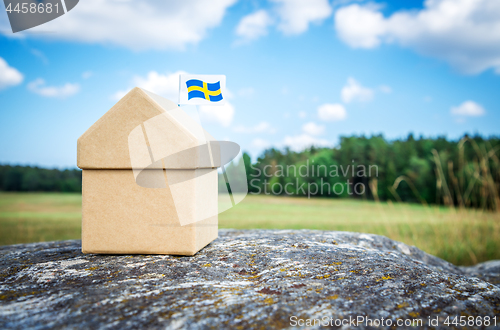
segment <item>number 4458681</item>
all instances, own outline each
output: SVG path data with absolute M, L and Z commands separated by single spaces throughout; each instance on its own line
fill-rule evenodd
M 39 4 L 33 3 L 21 3 L 23 4 L 17 3 L 16 5 L 13 9 L 12 7 L 12 3 L 9 3 L 7 7 L 6 6 L 6 11 L 9 13 L 15 12 L 20 13 L 49 13 L 49 14 L 53 12 L 58 13 L 59 8 L 59 4 L 52 5 L 52 3 L 37 3 Z
M 444 325 L 449 326 L 459 326 L 463 327 L 468 326 L 470 327 L 475 326 L 497 326 L 497 316 L 492 317 L 488 316 L 483 316 L 485 317 L 479 316 L 457 316 L 455 317 L 447 317 L 444 322 Z

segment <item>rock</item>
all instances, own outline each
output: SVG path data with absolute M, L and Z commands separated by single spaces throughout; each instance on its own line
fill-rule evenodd
M 307 326 L 316 319 L 336 325 L 344 322 L 345 328 L 354 327 L 356 318 L 365 317 L 356 328 L 364 328 L 372 322 L 383 322 L 381 328 L 388 328 L 409 320 L 422 320 L 424 328 L 428 328 L 429 317 L 439 323 L 438 328 L 449 329 L 444 323 L 448 317 L 465 316 L 497 317 L 497 326 L 500 321 L 500 288 L 492 283 L 499 283 L 499 261 L 468 268 L 459 268 L 417 249 L 381 236 L 357 233 L 302 230 L 220 230 L 218 239 L 192 257 L 157 255 L 83 255 L 78 240 L 17 245 L 0 247 L 0 328 L 39 328 L 68 327 L 85 329 L 99 327 L 124 328 L 216 329 L 289 328 L 299 325 Z
M 469 267 L 459 267 L 466 275 L 477 277 L 486 281 L 494 284 L 500 287 L 500 260 L 492 260 Z

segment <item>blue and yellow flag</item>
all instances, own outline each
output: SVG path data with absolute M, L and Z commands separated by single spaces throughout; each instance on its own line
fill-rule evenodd
M 216 75 L 180 74 L 179 79 L 179 104 L 194 105 L 199 105 L 222 106 L 226 103 L 226 75 Z
M 220 80 L 214 83 L 208 83 L 201 80 L 196 79 L 192 79 L 187 81 L 186 80 L 186 84 L 188 92 L 188 100 L 191 100 L 193 98 L 202 98 L 207 100 L 211 102 L 217 102 L 222 100 L 223 98 L 220 84 Z

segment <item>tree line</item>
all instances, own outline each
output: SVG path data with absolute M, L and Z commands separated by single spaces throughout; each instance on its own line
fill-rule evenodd
M 469 207 L 498 210 L 500 206 L 500 137 L 465 136 L 458 140 L 449 140 L 444 137 L 431 138 L 417 137 L 410 134 L 405 138 L 393 140 L 386 140 L 382 135 L 341 137 L 337 148 L 322 148 L 312 147 L 298 153 L 287 148 L 281 150 L 273 148 L 264 151 L 257 161 L 252 163 L 249 155 L 244 153 L 243 158 L 247 172 L 246 176 L 249 192 L 253 194 L 285 195 L 316 197 L 328 197 L 335 198 L 346 197 L 385 201 L 389 200 Z M 25 166 L 0 165 L 0 191 L 34 191 L 81 192 L 81 170 L 75 169 L 62 170 Z M 230 167 L 226 171 L 235 170 Z
M 38 191 L 55 192 L 81 192 L 82 188 L 82 174 L 80 169 L 67 169 L 63 170 L 55 169 L 47 169 L 38 167 L 22 166 L 0 165 L 0 190 L 5 191 L 34 192 Z
M 289 149 L 280 150 L 272 148 L 267 150 L 252 165 L 249 155 L 244 154 L 243 158 L 247 169 L 247 180 L 250 193 L 282 195 L 319 196 L 336 198 L 341 197 L 361 198 L 385 201 L 389 200 L 493 209 L 499 210 L 500 180 L 500 141 L 498 137 L 465 136 L 458 140 L 449 140 L 444 137 L 431 138 L 417 137 L 410 134 L 405 138 L 387 141 L 382 135 L 341 137 L 339 146 L 335 148 L 319 148 L 313 147 L 301 152 L 295 152 Z

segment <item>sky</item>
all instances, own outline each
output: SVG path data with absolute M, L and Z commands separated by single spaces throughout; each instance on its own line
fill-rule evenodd
M 85 131 L 133 87 L 138 86 L 172 100 L 177 101 L 179 74 L 224 74 L 227 78 L 226 106 L 200 108 L 202 123 L 215 137 L 236 142 L 255 159 L 268 147 L 289 148 L 299 151 L 312 145 L 336 147 L 341 136 L 382 134 L 388 139 L 404 138 L 410 133 L 427 137 L 445 136 L 456 140 L 465 134 L 500 135 L 500 0 L 369 1 L 287 0 L 254 1 L 250 0 L 198 0 L 172 1 L 82 0 L 73 10 L 54 20 L 34 28 L 13 34 L 4 7 L 0 6 L 0 163 L 64 168 L 76 166 L 76 141 Z

